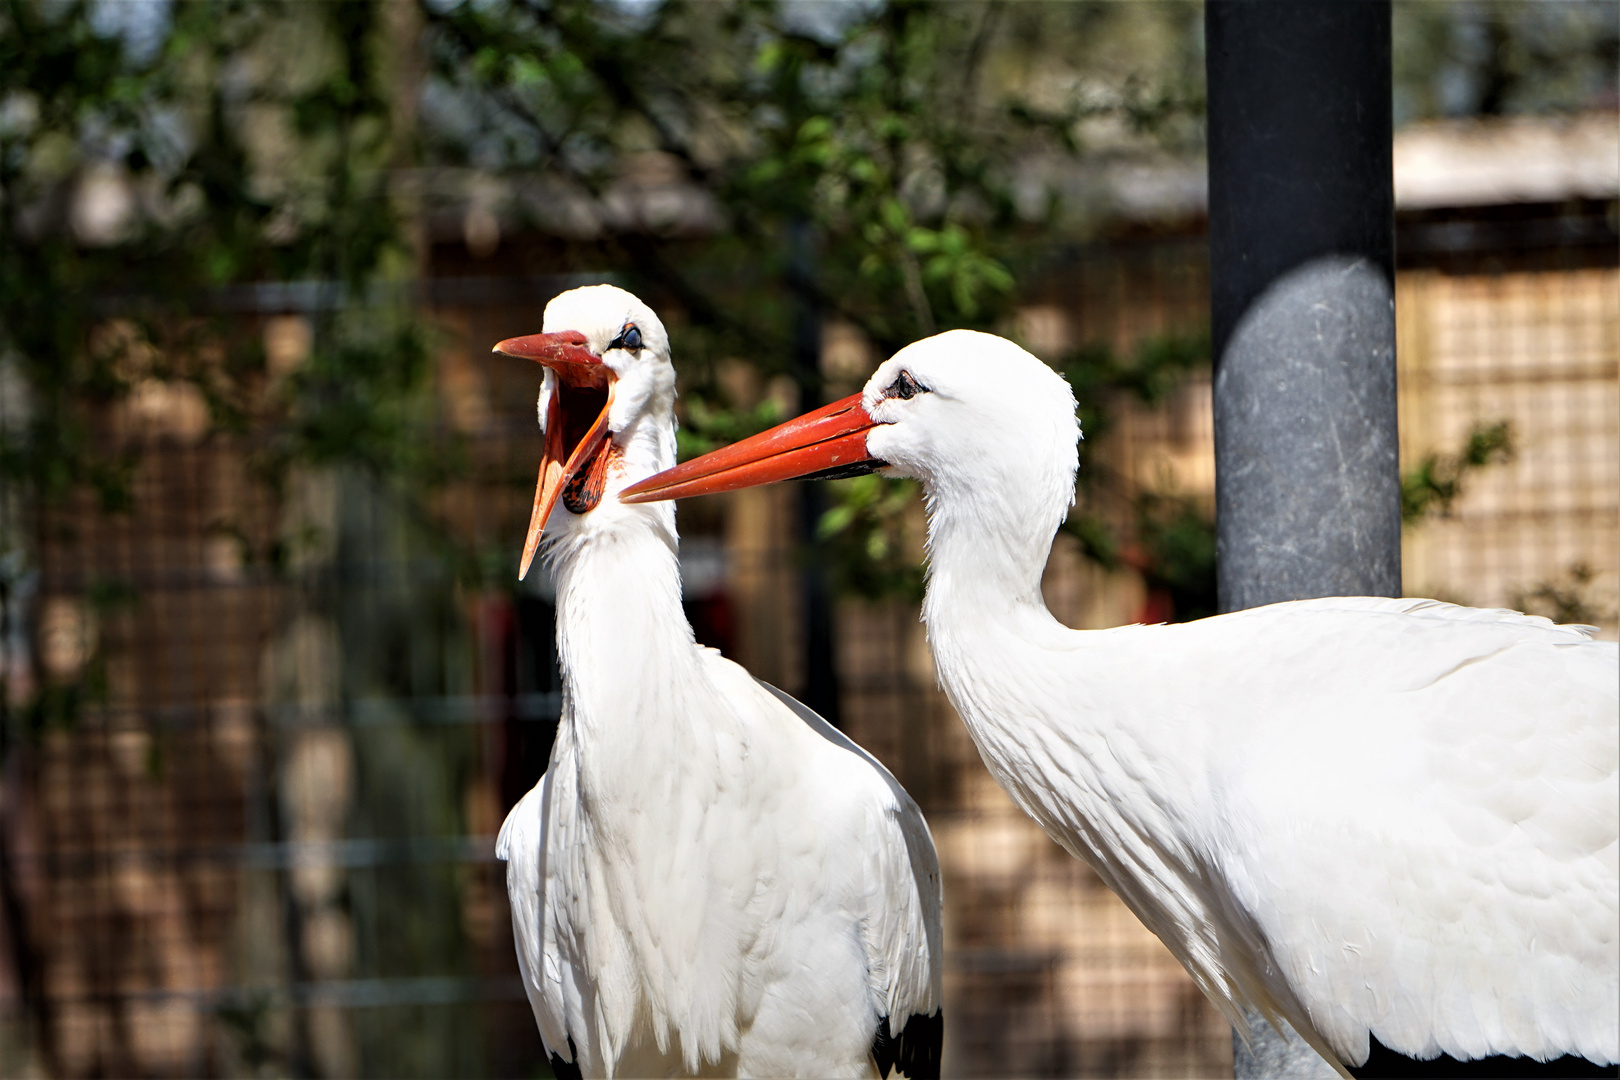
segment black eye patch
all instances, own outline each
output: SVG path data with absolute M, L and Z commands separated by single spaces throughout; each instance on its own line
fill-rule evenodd
M 632 324 L 626 326 L 621 333 L 608 347 L 608 352 L 614 349 L 639 350 L 643 345 L 642 335 L 638 327 Z
M 924 386 L 916 381 L 909 372 L 903 371 L 884 392 L 883 398 L 899 398 L 908 400 L 918 394 L 930 392 L 930 388 Z

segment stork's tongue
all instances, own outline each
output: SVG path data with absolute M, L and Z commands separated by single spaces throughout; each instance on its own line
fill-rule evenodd
M 520 580 L 525 577 L 538 547 L 547 520 L 560 496 L 570 511 L 583 514 L 599 504 L 604 489 L 609 446 L 608 416 L 614 393 L 613 373 L 586 346 L 585 336 L 573 330 L 504 340 L 495 346 L 494 352 L 536 360 L 555 373 L 556 383 L 548 405 L 545 440 L 536 493 L 520 569 Z

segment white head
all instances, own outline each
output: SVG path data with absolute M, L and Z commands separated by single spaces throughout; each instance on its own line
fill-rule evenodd
M 1073 501 L 1079 432 L 1074 395 L 1067 382 L 1043 362 L 1007 339 L 974 331 L 956 329 L 904 347 L 876 370 L 861 393 L 861 406 L 873 422 L 866 436 L 866 451 L 882 475 L 915 478 L 922 482 L 934 509 L 955 503 L 999 508 L 997 515 L 1031 530 L 1038 524 L 1048 540 Z
M 538 403 L 539 421 L 544 438 L 544 453 L 520 575 L 525 576 L 543 533 L 578 528 L 581 519 L 599 511 L 615 513 L 620 490 L 675 463 L 675 377 L 666 330 L 654 312 L 632 294 L 609 284 L 577 288 L 553 298 L 544 312 L 542 333 L 499 342 L 493 351 L 537 361 L 545 367 Z
M 930 507 L 930 539 L 937 553 L 942 531 L 967 531 L 979 544 L 1002 548 L 1021 578 L 1040 571 L 1053 535 L 1073 500 L 1079 431 L 1073 394 L 1064 378 L 1016 344 L 993 335 L 959 329 L 913 343 L 881 365 L 860 393 L 632 486 L 622 497 L 634 502 L 673 498 L 811 475 L 826 477 L 876 470 L 887 476 L 914 477 L 923 483 Z

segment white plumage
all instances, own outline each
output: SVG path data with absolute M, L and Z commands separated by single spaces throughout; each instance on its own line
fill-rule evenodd
M 1370 1035 L 1408 1057 L 1580 1056 L 1601 1064 L 1620 1061 L 1620 791 L 1620 655 L 1615 644 L 1541 618 L 1418 600 L 1335 598 L 1279 604 L 1184 624 L 1074 632 L 1048 614 L 1039 584 L 1053 536 L 1072 499 L 1078 431 L 1070 387 L 1044 364 L 1006 340 L 959 330 L 911 345 L 883 364 L 843 414 L 796 438 L 765 432 L 754 454 L 740 443 L 718 469 L 699 459 L 637 489 L 679 494 L 794 476 L 793 454 L 821 469 L 816 450 L 864 432 L 866 458 L 889 474 L 920 478 L 927 494 L 930 566 L 924 616 L 940 679 L 996 780 L 1067 850 L 1089 863 L 1169 948 L 1235 1025 L 1244 1005 L 1287 1020 L 1325 1056 L 1356 1066 L 1367 1059 Z
M 499 834 L 498 855 L 507 861 L 515 940 L 526 990 L 548 1052 L 588 1076 L 872 1076 L 896 1063 L 916 1075 L 938 1072 L 941 896 L 937 856 L 920 810 L 881 765 L 816 715 L 695 640 L 682 612 L 673 506 L 622 506 L 617 491 L 674 463 L 674 376 L 663 326 L 649 309 L 623 290 L 602 286 L 568 292 L 547 306 L 544 335 L 501 343 L 498 350 L 547 363 L 540 415 L 548 437 L 537 516 L 555 585 L 564 707 L 547 773 L 512 811 Z M 587 424 L 579 408 L 606 416 L 605 436 L 568 445 Z M 588 493 L 594 463 L 602 486 Z

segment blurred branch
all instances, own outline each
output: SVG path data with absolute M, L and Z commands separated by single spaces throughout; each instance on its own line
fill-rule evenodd
M 1517 594 L 1512 601 L 1515 607 L 1528 613 L 1544 615 L 1559 625 L 1593 625 L 1605 621 L 1605 614 L 1600 607 L 1601 602 L 1594 596 L 1597 574 L 1590 565 L 1584 562 L 1575 562 L 1562 577 L 1543 581 Z
M 1465 478 L 1488 465 L 1513 461 L 1516 450 L 1510 423 L 1504 420 L 1489 423 L 1483 422 L 1475 424 L 1462 448 L 1452 453 L 1430 453 L 1422 458 L 1417 465 L 1401 477 L 1402 522 L 1409 526 L 1416 525 L 1430 514 L 1449 515 L 1452 505 L 1463 494 Z

